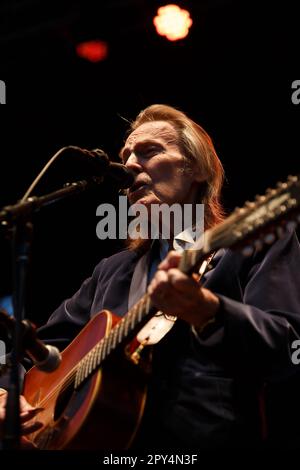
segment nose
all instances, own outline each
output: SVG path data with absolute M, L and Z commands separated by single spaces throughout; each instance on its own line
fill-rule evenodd
M 141 164 L 140 163 L 138 158 L 134 152 L 132 152 L 128 158 L 125 164 L 126 167 L 131 170 L 137 173 L 141 172 L 143 169 Z

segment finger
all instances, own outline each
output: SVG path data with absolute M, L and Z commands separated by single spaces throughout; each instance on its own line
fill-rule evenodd
M 156 273 L 149 286 L 149 291 L 153 292 L 154 291 L 157 289 L 161 289 L 163 285 L 164 284 L 168 282 L 168 276 L 166 272 L 161 270 L 158 270 Z
M 195 295 L 200 292 L 198 291 L 200 290 L 200 286 L 196 281 L 196 280 L 186 275 L 177 269 L 170 269 L 168 272 L 168 279 L 171 284 L 177 291 L 181 293 L 185 293 L 188 295 Z
M 159 264 L 158 269 L 165 270 L 167 270 L 171 268 L 177 267 L 179 263 L 181 258 L 181 254 L 175 251 L 170 251 L 165 259 Z
M 163 275 L 159 280 L 159 282 L 149 289 L 149 294 L 151 298 L 152 302 L 158 309 L 163 310 L 161 309 L 170 306 L 170 302 L 175 291 L 175 288 L 173 287 L 168 279 L 166 271 Z
M 6 389 L 0 388 L 0 396 L 1 398 L 7 396 L 7 390 Z
M 30 404 L 29 404 L 26 399 L 22 394 L 20 397 L 20 408 L 21 412 L 23 412 L 34 409 L 34 407 Z
M 33 421 L 35 422 L 31 422 L 24 424 L 22 424 L 21 429 L 21 434 L 23 435 L 27 435 L 32 433 L 42 428 L 43 427 L 43 423 L 39 421 Z
M 39 407 L 41 408 L 34 408 L 21 413 L 20 416 L 21 421 L 22 423 L 27 421 L 33 418 L 39 413 L 45 409 L 43 408 Z
M 28 440 L 25 436 L 21 436 L 21 441 L 20 439 L 21 445 L 21 449 L 26 450 L 31 450 L 38 449 L 38 448 L 33 442 Z
M 157 287 L 162 287 L 162 285 L 168 282 L 168 276 L 167 272 L 162 270 L 158 270 L 155 275 L 153 279 L 154 280 Z
M 7 393 L 2 393 L 4 394 L 0 395 L 0 407 L 4 407 L 6 405 L 7 397 Z
M 182 295 L 177 292 L 174 288 L 166 288 L 162 294 L 160 292 L 156 292 L 151 295 L 151 300 L 157 309 L 161 311 L 166 314 L 172 315 L 176 315 L 181 316 L 184 311 L 188 308 L 190 300 L 182 297 Z

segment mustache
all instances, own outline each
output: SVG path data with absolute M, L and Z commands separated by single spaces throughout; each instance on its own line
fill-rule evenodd
M 143 177 L 144 178 L 141 178 L 137 177 L 136 179 L 130 187 L 129 190 L 129 192 L 133 192 L 140 187 L 141 187 L 144 185 L 149 185 L 152 183 L 151 179 Z

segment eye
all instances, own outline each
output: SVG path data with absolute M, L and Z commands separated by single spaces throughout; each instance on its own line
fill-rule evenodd
M 163 150 L 162 146 L 158 145 L 149 145 L 151 146 L 147 146 L 141 153 L 148 158 L 149 158 L 159 153 L 162 153 L 163 151 Z

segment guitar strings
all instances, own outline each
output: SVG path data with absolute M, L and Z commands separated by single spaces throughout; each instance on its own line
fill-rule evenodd
M 60 382 L 54 387 L 50 393 L 43 398 L 39 404 L 40 405 L 44 405 L 48 403 L 56 394 L 64 392 L 70 385 L 74 379 L 82 361 L 96 348 L 102 343 L 109 343 L 109 338 L 112 339 L 116 331 L 116 329 L 120 329 L 120 324 L 124 318 L 123 326 L 126 320 L 128 328 L 130 328 L 130 323 L 132 323 L 132 319 L 138 317 L 142 312 L 137 312 L 138 304 L 141 307 L 147 307 L 147 311 L 146 314 L 150 312 L 151 304 L 149 301 L 150 297 L 146 294 L 140 300 L 132 309 L 130 309 L 126 316 L 111 329 L 108 335 L 103 338 L 81 359 L 79 363 L 74 366 L 72 370 L 68 373 L 64 380 Z M 92 368 L 91 372 L 82 380 L 84 380 L 93 372 L 101 367 L 101 363 L 107 358 L 107 353 L 104 358 L 101 359 L 100 363 L 98 363 L 99 358 L 98 358 L 96 366 Z M 111 348 L 111 344 L 108 349 L 108 354 L 115 348 Z M 136 325 L 134 323 L 131 327 L 132 331 Z
M 127 322 L 127 328 L 133 330 L 136 325 L 132 320 L 136 320 L 139 315 L 141 315 L 140 321 L 145 314 L 145 312 L 142 316 L 142 309 L 146 307 L 146 314 L 149 313 L 151 309 L 151 303 L 148 294 L 145 294 L 135 306 L 131 309 L 129 311 L 125 317 L 110 330 L 109 334 L 100 340 L 73 368 L 67 375 L 63 381 L 58 382 L 51 392 L 42 399 L 39 405 L 43 406 L 50 402 L 54 396 L 65 391 L 71 384 L 75 379 L 76 374 L 81 366 L 81 362 L 94 350 L 101 344 L 101 342 L 108 344 L 112 341 L 117 329 L 121 329 L 120 328 L 121 323 L 124 330 L 124 323 Z M 96 365 L 92 367 L 91 371 L 87 373 L 86 377 L 81 381 L 84 381 L 90 374 L 96 370 L 101 368 L 101 363 L 107 358 L 107 352 L 104 357 L 99 361 L 99 356 L 96 361 Z M 108 347 L 108 355 L 111 351 L 113 349 L 111 343 Z M 189 261 L 188 256 L 186 261 Z M 95 353 L 99 355 L 99 352 Z M 221 239 L 223 237 L 218 237 Z M 103 346 L 101 350 L 102 353 Z
M 127 322 L 127 327 L 132 330 L 136 327 L 136 319 L 141 315 L 140 321 L 144 315 L 145 317 L 145 311 L 143 315 L 142 309 L 146 308 L 146 315 L 150 312 L 152 306 L 149 295 L 145 294 L 135 306 L 131 309 L 129 311 L 126 316 L 111 329 L 108 335 L 101 339 L 73 368 L 67 375 L 63 381 L 58 382 L 48 395 L 45 396 L 38 404 L 42 406 L 45 405 L 52 400 L 54 396 L 65 391 L 71 384 L 75 379 L 76 374 L 81 365 L 81 362 L 94 350 L 101 344 L 101 342 L 109 344 L 110 340 L 113 340 L 113 336 L 116 334 L 116 330 L 119 329 L 123 319 L 122 326 L 124 330 L 124 323 Z M 96 370 L 101 368 L 101 363 L 107 358 L 107 352 L 104 357 L 99 363 L 99 356 L 96 362 L 96 366 L 93 366 L 91 370 L 83 380 L 85 380 L 90 374 Z M 115 348 L 111 348 L 111 343 L 108 347 L 108 354 Z M 134 322 L 131 320 L 135 320 Z M 99 355 L 99 351 L 97 354 Z

